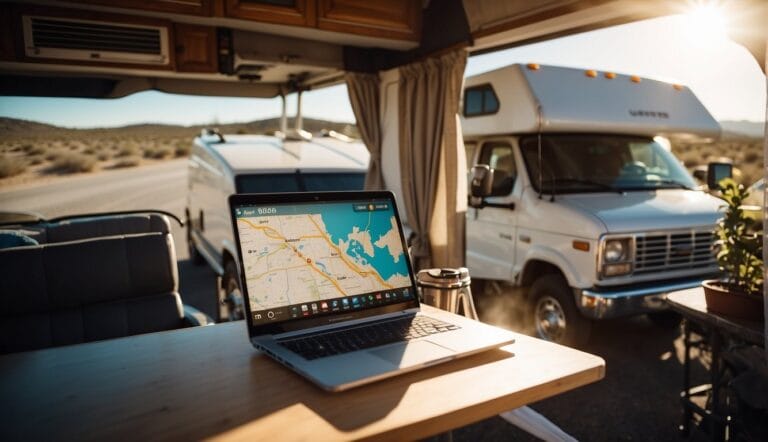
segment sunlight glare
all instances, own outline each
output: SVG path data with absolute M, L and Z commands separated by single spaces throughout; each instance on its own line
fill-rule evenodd
M 688 37 L 693 44 L 705 45 L 728 39 L 728 26 L 726 13 L 724 8 L 718 2 L 707 2 L 705 3 L 699 3 L 689 12 L 684 15 L 685 19 L 685 30 Z

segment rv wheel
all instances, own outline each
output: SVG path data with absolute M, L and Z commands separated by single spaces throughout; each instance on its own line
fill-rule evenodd
M 244 311 L 243 298 L 239 284 L 237 268 L 235 262 L 231 260 L 226 260 L 224 275 L 222 277 L 222 285 L 218 295 L 218 307 L 219 315 L 218 322 L 239 320 L 244 318 Z
M 565 280 L 559 275 L 550 274 L 541 277 L 534 282 L 529 293 L 536 336 L 542 339 L 570 346 L 583 346 L 588 340 L 591 328 L 591 322 L 582 316 L 575 304 L 573 293 Z

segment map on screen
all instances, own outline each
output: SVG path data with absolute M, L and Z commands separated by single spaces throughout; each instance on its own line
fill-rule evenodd
M 316 204 L 301 204 L 243 207 L 236 209 L 237 226 L 242 250 L 245 279 L 252 311 L 263 310 L 309 302 L 352 296 L 379 291 L 409 287 L 411 283 L 397 222 L 390 201 L 368 201 Z

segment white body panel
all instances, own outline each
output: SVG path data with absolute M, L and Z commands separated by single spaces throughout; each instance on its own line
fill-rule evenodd
M 604 72 L 597 72 L 594 78 L 587 76 L 585 70 L 541 65 L 537 71 L 522 65 L 512 65 L 466 79 L 466 87 L 491 84 L 500 102 L 499 111 L 493 114 L 463 118 L 462 124 L 465 137 L 502 134 L 517 134 L 543 132 L 578 132 L 611 133 L 655 136 L 668 134 L 689 135 L 705 138 L 717 138 L 720 133 L 719 125 L 688 87 L 644 78 L 639 82 L 633 82 L 630 76 L 618 74 L 612 79 L 606 78 Z M 541 121 L 536 109 L 541 105 Z

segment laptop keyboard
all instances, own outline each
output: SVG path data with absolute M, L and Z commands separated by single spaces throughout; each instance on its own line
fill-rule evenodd
M 372 323 L 309 336 L 278 341 L 279 344 L 309 360 L 361 350 L 397 342 L 405 341 L 430 335 L 459 329 L 459 326 L 423 316 L 417 316 Z

